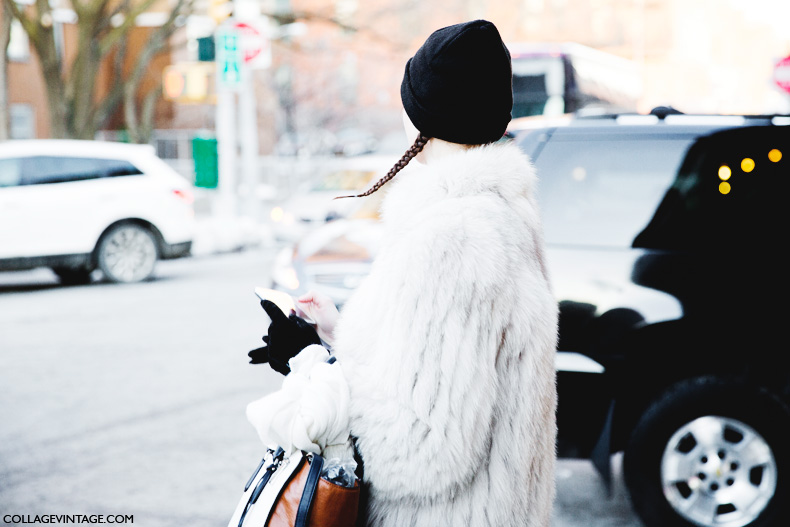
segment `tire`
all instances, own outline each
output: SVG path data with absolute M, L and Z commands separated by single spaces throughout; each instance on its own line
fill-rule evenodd
M 76 268 L 58 267 L 52 269 L 59 279 L 61 284 L 66 285 L 83 285 L 91 282 L 92 269 L 84 268 Z
M 153 273 L 158 256 L 157 242 L 152 232 L 144 227 L 136 224 L 124 223 L 114 227 L 102 237 L 97 247 L 96 260 L 99 267 L 107 280 L 117 283 L 131 283 L 143 281 L 150 277 Z
M 713 527 L 771 527 L 790 524 L 789 492 L 790 466 L 790 415 L 784 405 L 765 391 L 736 381 L 705 377 L 681 382 L 667 391 L 647 409 L 635 427 L 625 451 L 623 462 L 624 477 L 634 509 L 647 527 Z

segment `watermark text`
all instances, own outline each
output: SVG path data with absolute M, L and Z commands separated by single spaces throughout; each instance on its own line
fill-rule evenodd
M 98 514 L 63 514 L 29 515 L 7 514 L 2 517 L 4 524 L 49 524 L 53 525 L 66 524 L 134 524 L 134 519 L 133 515 L 112 514 L 108 515 Z

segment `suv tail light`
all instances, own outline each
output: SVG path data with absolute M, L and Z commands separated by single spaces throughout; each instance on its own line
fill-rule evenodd
M 193 204 L 195 199 L 193 193 L 187 190 L 181 189 L 173 189 L 173 194 L 177 197 L 181 199 L 188 204 Z

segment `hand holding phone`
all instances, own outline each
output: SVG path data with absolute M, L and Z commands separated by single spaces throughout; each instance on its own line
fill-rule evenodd
M 315 324 L 315 321 L 306 313 L 302 310 L 298 309 L 296 304 L 292 296 L 285 292 L 267 288 L 259 287 L 255 287 L 255 294 L 262 300 L 269 300 L 282 310 L 285 315 L 288 316 L 295 314 L 306 321 L 309 324 Z
M 296 299 L 296 304 L 297 312 L 301 311 L 309 315 L 310 318 L 315 321 L 317 331 L 322 340 L 329 345 L 333 345 L 334 339 L 334 329 L 337 323 L 339 316 L 339 312 L 332 298 L 327 295 L 317 291 L 311 290 Z
M 288 361 L 295 356 L 303 349 L 312 344 L 322 344 L 321 340 L 313 323 L 297 315 L 293 298 L 286 293 L 265 288 L 256 288 L 255 293 L 261 300 L 261 305 L 271 321 L 268 327 L 267 333 L 263 338 L 266 346 L 249 351 L 248 355 L 252 364 L 268 363 L 276 371 L 284 375 L 290 372 Z

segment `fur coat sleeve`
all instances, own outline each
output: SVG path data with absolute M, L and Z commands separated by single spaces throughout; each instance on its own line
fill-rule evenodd
M 554 379 L 553 354 L 556 335 L 556 308 L 543 267 L 539 222 L 530 191 L 534 175 L 522 154 L 492 146 L 453 158 L 437 166 L 421 167 L 402 173 L 384 203 L 385 240 L 370 273 L 344 307 L 336 331 L 335 353 L 343 367 L 350 391 L 350 425 L 365 466 L 365 478 L 371 486 L 371 499 L 424 501 L 451 500 L 490 467 L 502 422 L 520 416 L 508 415 L 500 400 L 509 395 L 528 369 L 538 370 L 544 377 L 539 388 L 517 388 L 533 399 L 536 427 L 545 427 L 547 442 L 553 442 Z M 553 456 L 553 443 L 542 446 Z

